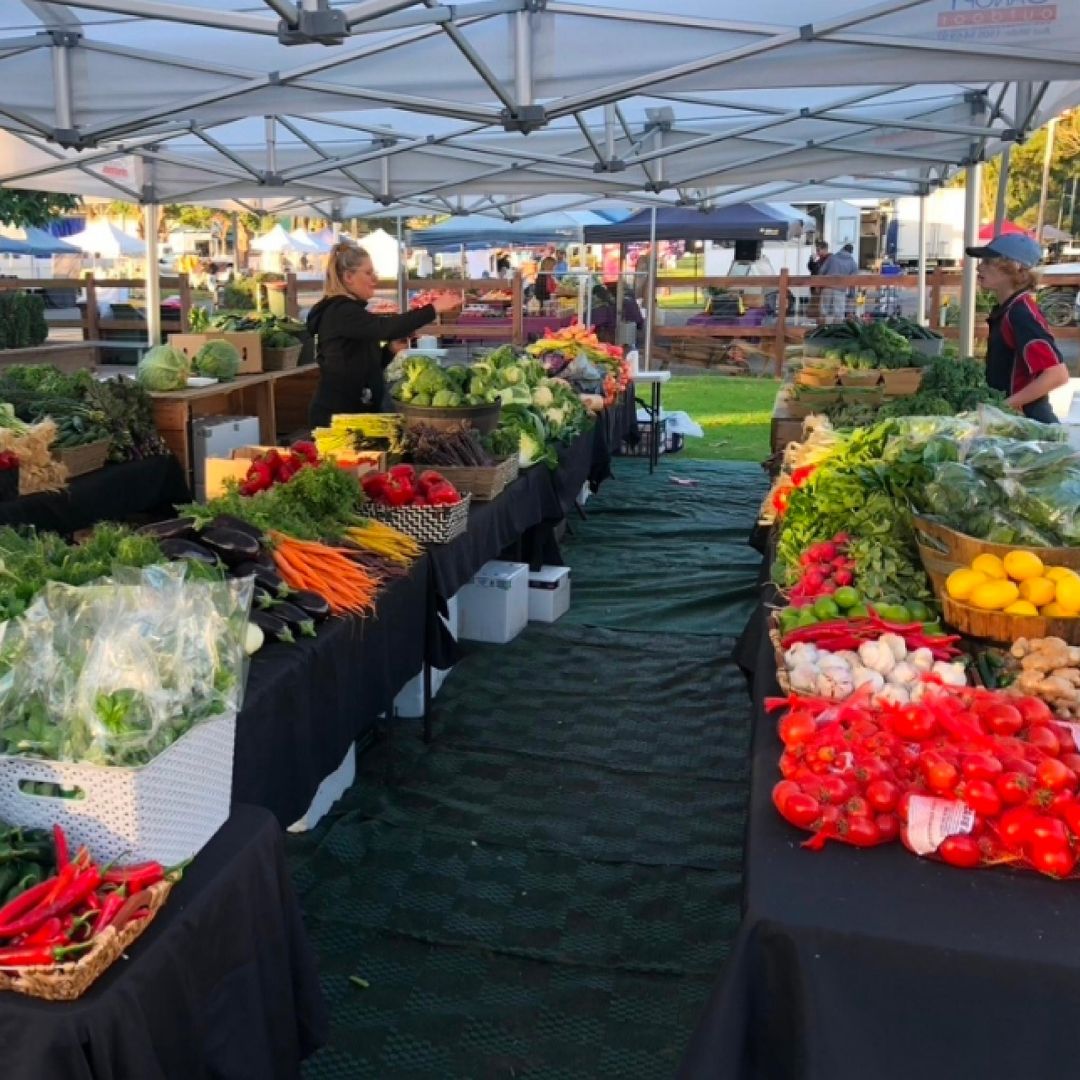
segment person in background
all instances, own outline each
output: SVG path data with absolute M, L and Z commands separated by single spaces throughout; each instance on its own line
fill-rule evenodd
M 819 267 L 818 276 L 852 276 L 860 271 L 853 253 L 853 244 L 847 243 L 837 252 L 828 255 Z M 854 289 L 824 288 L 822 298 L 822 316 L 841 322 L 846 316 L 848 296 L 854 294 Z
M 554 258 L 550 256 L 545 256 L 540 263 L 533 288 L 533 297 L 541 304 L 545 303 L 555 295 L 557 285 L 554 275 L 556 263 Z
M 569 269 L 565 250 L 556 250 L 555 263 L 553 271 L 555 278 L 557 282 L 567 275 Z
M 457 294 L 438 293 L 431 304 L 399 315 L 375 315 L 368 312 L 367 303 L 375 293 L 377 278 L 369 253 L 351 243 L 336 243 L 328 258 L 324 294 L 307 315 L 307 328 L 315 339 L 320 378 L 308 413 L 311 427 L 327 426 L 335 413 L 382 412 L 385 389 L 383 371 L 414 331 L 435 321 L 437 315 L 455 310 L 461 305 Z
M 1033 294 L 1039 280 L 1035 268 L 1042 259 L 1042 247 L 1033 239 L 1021 233 L 995 236 L 987 245 L 966 248 L 966 255 L 978 259 L 977 280 L 979 287 L 991 291 L 998 301 L 988 316 L 989 335 L 986 362 L 986 378 L 990 386 L 1008 395 L 1006 405 L 1023 411 L 1027 417 L 1045 423 L 1059 422 L 1049 401 L 1049 393 L 1068 382 L 1069 375 L 1061 353 Z
M 816 276 L 820 273 L 821 267 L 829 255 L 828 242 L 819 239 L 816 244 L 807 264 L 808 271 L 811 276 Z M 810 286 L 810 308 L 809 313 L 810 317 L 817 318 L 821 316 L 821 289 Z
M 510 278 L 513 274 L 511 262 L 508 256 L 504 254 L 499 254 L 496 259 L 496 276 L 500 278 Z

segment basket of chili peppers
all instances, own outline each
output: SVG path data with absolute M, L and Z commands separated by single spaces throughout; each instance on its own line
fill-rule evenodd
M 96 864 L 85 847 L 70 855 L 66 836 L 59 826 L 54 826 L 55 874 L 18 894 L 0 909 L 0 988 L 47 1000 L 70 1001 L 80 997 L 102 973 L 124 953 L 158 913 L 179 876 L 179 869 L 168 870 L 156 861 L 123 867 Z
M 441 544 L 449 542 L 466 531 L 471 497 L 467 492 L 464 496 L 437 470 L 417 471 L 411 464 L 398 464 L 386 472 L 365 474 L 360 481 L 368 501 L 365 512 L 375 519 L 390 525 L 421 543 Z

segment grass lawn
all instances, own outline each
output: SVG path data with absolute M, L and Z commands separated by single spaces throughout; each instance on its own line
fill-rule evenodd
M 709 376 L 675 376 L 663 388 L 663 407 L 669 411 L 685 411 L 704 428 L 704 438 L 687 438 L 680 456 L 698 460 L 739 460 L 762 461 L 769 455 L 770 423 L 772 408 L 779 384 L 776 379 Z

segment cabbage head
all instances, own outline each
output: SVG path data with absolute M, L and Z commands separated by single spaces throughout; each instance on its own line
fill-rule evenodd
M 239 352 L 235 345 L 225 339 L 211 339 L 204 344 L 194 358 L 194 369 L 199 375 L 217 378 L 223 381 L 231 380 L 238 372 L 241 361 Z
M 184 388 L 190 373 L 190 363 L 187 357 L 179 350 L 169 345 L 159 345 L 150 348 L 138 362 L 137 371 L 137 381 L 146 389 L 152 391 L 170 391 Z

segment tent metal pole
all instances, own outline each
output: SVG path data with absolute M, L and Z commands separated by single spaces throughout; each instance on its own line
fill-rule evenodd
M 523 10 L 515 13 L 514 18 L 515 95 L 519 106 L 528 106 L 533 104 L 532 37 L 532 30 L 529 11 Z
M 976 260 L 966 256 L 963 265 L 960 311 L 959 348 L 961 357 L 970 357 L 974 351 L 975 302 L 976 294 Z M 979 198 L 981 177 L 981 163 L 974 162 L 967 165 L 965 172 L 965 202 L 964 243 L 965 249 L 977 243 Z
M 1042 168 L 1042 172 L 1035 238 L 1038 243 L 1042 244 L 1051 164 L 1054 147 L 1057 119 L 1053 118 L 1049 122 L 1046 129 L 1046 141 Z
M 403 244 L 403 219 L 399 214 L 397 222 L 398 263 L 397 286 L 399 311 L 403 314 L 407 311 L 406 294 L 406 277 L 405 256 Z
M 158 260 L 158 227 L 160 206 L 155 202 L 147 202 L 143 208 L 143 216 L 146 251 L 146 285 L 145 296 L 148 343 L 151 347 L 161 343 L 161 291 Z
M 919 196 L 918 237 L 918 261 L 917 272 L 918 278 L 916 320 L 920 325 L 927 325 L 926 308 L 927 267 L 926 232 L 926 212 L 927 194 Z
M 655 205 L 650 212 L 650 243 L 647 284 L 648 304 L 648 314 L 646 324 L 645 349 L 645 361 L 642 369 L 647 371 L 652 369 L 652 349 L 654 337 L 654 324 L 657 310 L 656 295 L 656 279 L 657 257 L 656 245 L 657 211 Z
M 994 235 L 1000 233 L 1005 217 L 1008 186 L 1010 171 L 1012 143 L 1006 143 L 1000 158 L 1000 170 L 996 197 L 994 219 Z
M 70 48 L 64 45 L 55 45 L 52 49 L 53 83 L 57 128 L 69 130 L 73 127 L 73 102 L 71 81 Z

